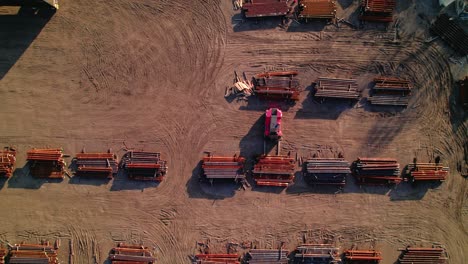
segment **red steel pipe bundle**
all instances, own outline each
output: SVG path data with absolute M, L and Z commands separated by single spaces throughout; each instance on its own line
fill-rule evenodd
M 396 6 L 396 0 L 361 0 L 361 11 L 360 20 L 368 21 L 381 22 L 393 22 L 393 12 Z
M 408 247 L 405 249 L 401 249 L 402 253 L 399 258 L 399 263 L 402 264 L 442 264 L 446 263 L 447 258 L 446 256 L 445 249 L 441 248 L 416 248 Z
M 379 264 L 382 259 L 381 253 L 380 251 L 372 250 L 346 250 L 344 253 L 344 259 L 346 264 Z
M 76 154 L 76 162 L 77 168 L 76 175 L 79 176 L 104 177 L 110 179 L 118 172 L 118 165 L 115 153 L 107 153 L 80 153 Z
M 272 250 L 270 249 L 251 249 L 246 255 L 245 259 L 246 263 L 251 264 L 262 264 L 266 263 L 273 264 L 287 264 L 289 261 L 288 256 L 289 252 L 287 250 L 279 249 Z
M 253 173 L 253 177 L 257 185 L 262 186 L 272 186 L 285 187 L 292 183 L 294 179 L 295 162 L 294 159 L 287 156 L 274 156 L 262 155 L 259 159 L 252 172 Z
M 282 16 L 286 15 L 289 11 L 288 4 L 286 0 L 248 0 L 243 4 L 242 9 L 244 13 L 246 18 L 261 17 Z
M 33 149 L 27 152 L 27 160 L 33 163 L 30 167 L 30 172 L 33 176 L 41 178 L 51 178 L 64 179 L 64 174 L 65 162 L 63 156 L 62 149 Z
M 138 180 L 162 181 L 167 172 L 167 162 L 160 157 L 160 153 L 154 152 L 130 151 L 125 153 L 121 160 L 121 166 L 128 174 L 129 178 Z
M 207 156 L 203 158 L 202 170 L 203 168 L 203 175 L 208 179 L 217 179 L 221 178 L 226 179 L 226 178 L 233 179 L 244 179 L 245 175 L 243 171 L 244 164 L 246 159 L 242 157 L 233 156 L 229 157 L 223 157 Z
M 409 164 L 407 168 L 409 172 L 410 182 L 424 181 L 445 181 L 449 173 L 449 167 L 445 167 L 441 164 L 431 163 L 413 163 Z
M 390 158 L 376 158 L 360 157 L 354 162 L 352 167 L 353 173 L 357 180 L 359 184 L 377 185 L 392 184 L 397 184 L 403 180 L 400 176 L 400 166 L 396 159 Z
M 310 184 L 335 185 L 345 185 L 346 179 L 347 174 L 351 173 L 350 167 L 350 163 L 342 158 L 311 158 L 306 161 L 306 169 L 305 180 Z
M 302 19 L 308 19 L 306 18 L 317 19 L 331 19 L 335 18 L 336 14 L 336 4 L 334 0 L 301 0 L 299 4 L 299 13 L 298 17 Z
M 0 151 L 0 177 L 4 177 L 8 178 L 12 176 L 16 161 L 16 151 L 8 147 Z
M 193 263 L 200 264 L 240 264 L 239 258 L 239 254 L 199 254 L 195 255 L 195 262 Z
M 155 259 L 150 251 L 147 247 L 140 245 L 127 245 L 119 243 L 117 247 L 114 247 L 109 255 L 109 259 L 112 264 L 153 264 L 155 261 Z
M 360 97 L 360 92 L 358 89 L 357 81 L 353 79 L 349 79 L 329 78 L 321 77 L 317 79 L 316 84 L 315 90 L 316 90 L 315 96 L 323 98 L 337 98 L 358 100 Z
M 298 72 L 294 71 L 286 71 L 282 72 L 267 72 L 255 75 L 254 79 L 255 89 L 255 93 L 260 97 L 275 99 L 280 99 L 299 100 L 299 97 L 301 90 L 299 82 L 297 78 Z
M 372 90 L 372 96 L 368 98 L 371 104 L 378 105 L 386 105 L 407 106 L 409 102 L 410 94 L 413 87 L 411 83 L 407 80 L 403 79 L 388 77 L 378 77 L 374 79 L 375 84 Z
M 46 242 L 41 244 L 26 244 L 24 243 L 20 244 L 16 244 L 10 248 L 9 255 L 9 263 L 12 264 L 28 263 L 35 264 L 58 264 L 59 262 L 57 256 L 57 248 L 49 245 L 50 243 Z

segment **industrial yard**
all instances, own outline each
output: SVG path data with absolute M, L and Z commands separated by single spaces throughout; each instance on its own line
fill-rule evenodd
M 303 15 L 293 16 L 290 11 L 276 11 L 280 16 L 261 18 L 261 9 L 235 7 L 236 1 L 130 0 L 60 0 L 60 7 L 54 15 L 16 15 L 18 8 L 0 5 L 0 147 L 6 147 L 0 154 L 0 246 L 0 264 L 8 246 L 13 264 L 14 259 L 47 253 L 54 257 L 43 263 L 120 263 L 134 260 L 135 252 L 148 263 L 210 263 L 210 258 L 222 259 L 222 263 L 241 263 L 230 254 L 246 255 L 246 264 L 266 256 L 279 256 L 275 263 L 288 263 L 286 259 L 302 259 L 308 254 L 330 254 L 330 264 L 337 259 L 369 258 L 382 264 L 409 263 L 422 255 L 435 263 L 465 264 L 468 257 L 468 112 L 462 105 L 459 81 L 468 76 L 467 35 L 445 34 L 443 29 L 462 30 L 440 12 L 455 13 L 453 5 L 442 9 L 437 0 L 396 0 L 394 11 L 376 15 L 371 9 L 359 14 L 361 1 L 339 0 L 320 5 L 320 10 L 285 0 L 278 8 L 303 8 Z M 227 94 L 235 84 L 246 89 L 243 94 Z M 268 126 L 274 119 L 278 126 Z

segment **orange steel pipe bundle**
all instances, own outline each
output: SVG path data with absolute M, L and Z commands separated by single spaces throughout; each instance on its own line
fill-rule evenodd
M 202 161 L 203 177 L 206 177 L 208 179 L 223 178 L 244 179 L 245 175 L 243 171 L 244 164 L 245 162 L 245 158 L 236 156 L 227 157 L 223 157 L 219 156 L 218 157 L 209 155 L 209 156 L 204 157 Z
M 299 97 L 301 90 L 299 82 L 297 78 L 298 72 L 294 71 L 283 71 L 281 72 L 266 72 L 255 75 L 254 79 L 255 89 L 255 93 L 259 96 L 267 98 L 278 99 L 282 99 L 299 100 Z
M 84 153 L 84 152 L 76 154 L 75 159 L 77 167 L 76 175 L 79 176 L 104 177 L 110 179 L 118 172 L 118 165 L 115 154 L 110 152 L 104 153 Z
M 282 16 L 286 15 L 289 11 L 288 3 L 284 0 L 248 0 L 243 4 L 242 9 L 244 12 L 246 18 L 261 17 L 276 16 Z
M 30 171 L 31 175 L 41 178 L 50 178 L 63 179 L 64 177 L 65 162 L 63 156 L 62 149 L 33 149 L 27 152 L 27 160 L 31 162 Z
M 407 166 L 409 177 L 412 182 L 423 181 L 445 181 L 449 174 L 449 167 L 445 167 L 441 164 L 431 163 L 412 163 Z
M 302 0 L 299 4 L 299 13 L 298 18 L 315 18 L 319 19 L 322 18 L 327 19 L 331 19 L 335 18 L 336 14 L 336 4 L 334 0 Z
M 259 159 L 252 172 L 253 173 L 253 177 L 257 185 L 264 186 L 273 186 L 284 187 L 288 185 L 293 182 L 294 178 L 295 163 L 294 159 L 286 156 L 270 156 L 262 155 Z
M 348 250 L 344 252 L 344 257 L 345 263 L 350 264 L 378 264 L 382 259 L 381 253 L 380 251 L 372 250 Z
M 16 162 L 16 151 L 8 147 L 3 150 L 0 151 L 0 177 L 4 177 L 8 178 L 12 176 Z
M 361 0 L 361 14 L 359 18 L 366 21 L 383 22 L 389 22 L 393 21 L 393 12 L 395 8 L 396 4 L 396 0 Z
M 155 259 L 150 251 L 147 247 L 140 245 L 126 245 L 120 242 L 117 247 L 113 247 L 109 255 L 109 259 L 112 264 L 151 264 L 155 262 Z
M 195 263 L 200 264 L 229 264 L 240 264 L 239 258 L 239 254 L 199 254 L 195 255 Z
M 26 263 L 43 264 L 58 264 L 57 252 L 58 248 L 56 247 L 50 246 L 48 242 L 45 242 L 41 244 L 16 244 L 10 248 L 9 255 L 9 263 L 14 264 Z
M 0 264 L 4 264 L 5 262 L 5 258 L 7 255 L 7 249 L 3 248 L 0 248 Z
M 396 184 L 400 183 L 403 180 L 400 176 L 400 166 L 396 159 L 390 158 L 376 158 L 360 157 L 353 163 L 352 168 L 353 174 L 356 178 L 359 184 L 373 185 Z
M 140 180 L 158 181 L 162 181 L 165 176 L 167 172 L 167 162 L 161 159 L 160 153 L 156 152 L 130 151 L 125 153 L 121 161 L 120 165 L 126 172 L 131 179 Z

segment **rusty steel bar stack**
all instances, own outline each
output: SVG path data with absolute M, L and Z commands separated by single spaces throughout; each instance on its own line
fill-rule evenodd
M 76 154 L 76 162 L 77 168 L 76 175 L 79 176 L 102 177 L 112 179 L 114 175 L 116 175 L 118 171 L 118 163 L 115 154 L 110 152 L 104 153 L 80 153 Z
M 376 105 L 386 105 L 403 106 L 407 106 L 409 102 L 411 91 L 413 87 L 411 83 L 407 80 L 403 79 L 388 77 L 378 77 L 373 79 L 375 84 L 372 90 L 372 96 L 368 98 L 371 104 Z
M 255 75 L 253 79 L 254 87 L 255 88 L 254 92 L 260 97 L 271 99 L 285 99 L 297 101 L 299 97 L 301 90 L 299 82 L 297 78 L 298 72 L 294 71 L 286 71 L 284 72 L 267 72 Z
M 396 6 L 396 0 L 361 0 L 361 13 L 359 19 L 364 21 L 383 22 L 393 22 L 393 12 Z
M 336 16 L 336 2 L 333 0 L 301 0 L 299 3 L 299 12 L 298 19 L 334 19 Z
M 0 247 L 0 264 L 5 264 L 5 257 L 6 257 L 8 252 L 6 251 L 8 250 L 2 247 Z
M 195 254 L 195 259 L 194 264 L 240 264 L 239 258 L 239 254 L 197 254 L 196 256 Z
M 117 247 L 113 247 L 109 255 L 109 259 L 112 264 L 151 264 L 155 263 L 155 259 L 150 251 L 147 247 L 140 245 L 126 245 L 120 242 Z
M 7 146 L 4 150 L 0 150 L 0 177 L 10 178 L 13 174 L 14 169 L 16 162 L 16 151 L 8 147 Z
M 379 264 L 382 259 L 381 253 L 380 251 L 372 250 L 346 250 L 344 253 L 344 263 L 347 264 Z
M 444 248 L 440 248 L 435 247 L 431 248 L 418 248 L 408 247 L 405 249 L 401 249 L 402 252 L 398 260 L 400 264 L 442 264 L 446 263 L 447 258 L 446 253 Z
M 377 158 L 359 157 L 353 164 L 352 169 L 353 173 L 357 180 L 359 184 L 375 185 L 394 184 L 398 184 L 403 180 L 400 176 L 400 166 L 396 159 L 388 158 Z
M 460 54 L 464 56 L 468 54 L 468 35 L 460 24 L 456 20 L 452 19 L 446 14 L 440 14 L 437 18 L 433 25 L 432 25 L 431 29 L 434 33 L 438 35 L 445 41 Z
M 445 181 L 449 173 L 449 167 L 446 167 L 441 164 L 431 163 L 411 163 L 413 164 L 408 164 L 407 169 L 407 175 L 409 175 L 409 179 L 411 182 L 426 181 Z
M 351 173 L 350 167 L 350 163 L 342 158 L 311 158 L 306 161 L 306 172 L 304 176 L 306 182 L 310 184 L 333 185 L 345 185 L 346 179 L 346 175 Z
M 48 178 L 63 179 L 64 177 L 65 162 L 63 156 L 62 149 L 33 149 L 27 152 L 27 160 L 31 162 L 30 171 L 31 175 L 35 177 L 42 178 Z
M 321 263 L 319 264 L 326 263 L 340 263 L 341 261 L 339 254 L 339 248 L 335 247 L 330 244 L 305 244 L 297 247 L 296 252 L 294 256 L 294 263 Z
M 262 186 L 269 186 L 286 187 L 293 182 L 294 178 L 295 163 L 294 159 L 287 156 L 278 156 L 262 155 L 259 159 L 252 172 L 253 173 L 253 177 L 257 185 Z
M 125 153 L 121 160 L 121 168 L 123 168 L 131 179 L 137 180 L 162 181 L 167 172 L 167 162 L 160 157 L 160 153 L 152 152 L 130 151 Z
M 288 4 L 286 0 L 246 0 L 242 6 L 242 10 L 244 13 L 246 18 L 268 17 L 277 16 L 284 16 L 288 14 L 289 10 Z
M 245 259 L 246 263 L 251 264 L 263 264 L 267 263 L 274 264 L 285 264 L 289 263 L 288 255 L 289 253 L 287 250 L 279 249 L 272 250 L 268 249 L 251 249 L 246 255 Z
M 315 97 L 326 98 L 336 98 L 358 100 L 360 97 L 360 92 L 358 89 L 358 85 L 355 79 L 350 79 L 328 78 L 323 77 L 319 77 L 316 82 L 315 91 L 316 89 Z
M 246 158 L 234 156 L 228 157 L 223 157 L 207 156 L 203 158 L 202 170 L 203 168 L 203 177 L 206 177 L 208 179 L 231 179 L 240 180 L 246 178 L 243 170 L 245 159 Z
M 57 252 L 58 248 L 52 246 L 47 242 L 40 244 L 27 244 L 23 243 L 19 244 L 15 244 L 14 246 L 10 247 L 9 256 L 9 262 L 7 263 L 14 264 L 26 263 L 35 264 L 58 264 Z

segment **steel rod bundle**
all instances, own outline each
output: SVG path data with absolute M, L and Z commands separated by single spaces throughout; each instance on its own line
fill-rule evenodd
M 299 82 L 296 77 L 298 73 L 294 71 L 288 72 L 267 72 L 255 75 L 254 79 L 255 89 L 255 93 L 261 97 L 277 99 L 285 99 L 298 100 L 301 90 Z
M 336 4 L 334 0 L 301 0 L 299 4 L 299 13 L 298 18 L 305 19 L 331 19 L 335 18 L 336 14 Z
M 440 14 L 437 18 L 433 25 L 432 25 L 431 29 L 434 33 L 438 35 L 453 48 L 459 53 L 464 56 L 468 54 L 468 34 L 464 30 L 462 26 L 456 21 L 451 19 L 447 14 Z
M 57 256 L 57 247 L 52 246 L 47 242 L 39 244 L 27 244 L 23 243 L 19 244 L 15 244 L 14 246 L 10 247 L 9 254 L 9 262 L 7 263 L 14 264 L 26 263 L 37 264 L 58 264 L 59 262 Z
M 316 80 L 315 95 L 316 97 L 327 98 L 334 98 L 351 99 L 356 100 L 360 98 L 360 92 L 358 89 L 357 81 L 353 79 L 349 79 L 329 78 L 321 77 Z
M 379 264 L 382 259 L 381 253 L 380 251 L 372 250 L 346 250 L 344 253 L 344 259 L 346 264 Z
M 289 252 L 287 250 L 279 249 L 272 250 L 268 249 L 251 249 L 246 255 L 246 263 L 251 264 L 260 264 L 264 263 L 277 264 L 287 264 L 289 260 L 288 257 Z
M 318 264 L 339 263 L 341 260 L 339 254 L 339 248 L 335 247 L 330 244 L 303 244 L 305 245 L 298 246 L 294 255 L 294 263 L 303 263 Z
M 361 0 L 361 13 L 359 17 L 360 20 L 378 22 L 393 22 L 393 12 L 396 6 L 396 0 Z
M 16 151 L 8 147 L 7 146 L 4 150 L 0 150 L 0 177 L 4 177 L 8 178 L 12 176 L 16 162 Z
M 167 162 L 160 157 L 160 153 L 156 152 L 130 151 L 125 153 L 121 160 L 120 166 L 123 168 L 131 179 L 139 180 L 162 181 L 167 172 Z
M 242 9 L 244 12 L 246 18 L 261 17 L 282 16 L 286 15 L 289 11 L 288 4 L 286 0 L 248 0 L 243 4 Z
M 259 159 L 252 172 L 253 173 L 253 177 L 257 185 L 264 186 L 272 186 L 285 187 L 292 183 L 294 179 L 294 175 L 295 165 L 294 159 L 287 156 L 274 156 L 262 155 Z
M 400 166 L 396 159 L 390 158 L 376 158 L 360 157 L 354 162 L 352 167 L 353 173 L 357 180 L 359 184 L 377 185 L 390 184 L 397 184 L 403 180 L 400 176 Z
M 240 264 L 239 258 L 239 254 L 197 254 L 196 256 L 195 254 L 195 259 L 194 264 Z
M 350 167 L 350 163 L 342 158 L 311 158 L 306 161 L 306 166 L 305 181 L 311 184 L 338 185 L 345 185 L 346 179 L 347 174 L 351 173 Z
M 77 167 L 76 175 L 79 176 L 102 177 L 112 179 L 114 175 L 116 175 L 118 171 L 118 163 L 115 154 L 110 152 L 104 153 L 78 153 L 75 158 Z
M 203 158 L 202 162 L 203 176 L 209 179 L 225 178 L 236 179 L 244 179 L 245 175 L 243 169 L 245 161 L 245 158 L 241 157 L 234 156 L 230 157 L 222 157 L 208 156 Z
M 407 169 L 407 174 L 409 174 L 409 178 L 411 182 L 424 181 L 445 181 L 449 173 L 449 167 L 446 167 L 441 164 L 437 163 L 411 163 L 413 164 L 408 164 Z
M 401 249 L 402 252 L 399 258 L 399 263 L 402 264 L 442 264 L 446 263 L 447 258 L 446 253 L 444 248 L 437 247 L 429 248 L 418 248 L 408 247 L 405 249 Z
M 65 162 L 63 156 L 62 149 L 33 149 L 27 152 L 27 160 L 31 162 L 30 171 L 31 175 L 41 178 L 50 178 L 63 179 L 64 177 Z
M 109 259 L 112 264 L 153 264 L 155 261 L 155 259 L 150 251 L 147 247 L 140 245 L 127 245 L 119 243 L 117 247 L 112 248 L 111 252 L 109 255 Z

